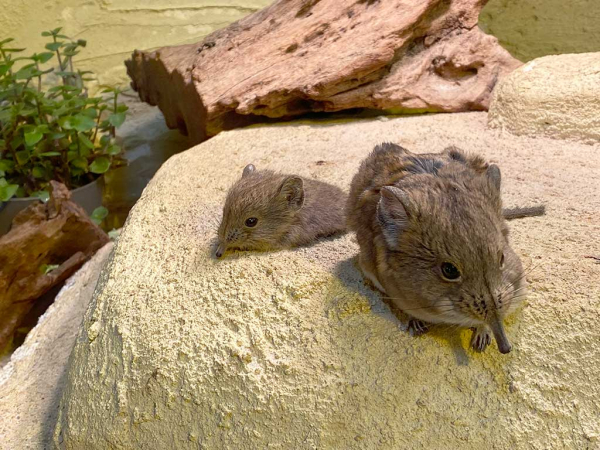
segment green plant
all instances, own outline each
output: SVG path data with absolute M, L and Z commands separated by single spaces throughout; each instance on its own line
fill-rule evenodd
M 99 227 L 103 220 L 107 217 L 109 212 L 107 208 L 106 208 L 102 206 L 95 208 L 90 217 L 93 222 L 97 225 L 98 225 Z
M 61 181 L 71 190 L 93 181 L 110 168 L 125 164 L 121 147 L 115 143 L 115 130 L 125 121 L 127 106 L 118 103 L 118 99 L 122 91 L 117 88 L 103 86 L 102 96 L 89 97 L 85 85 L 89 78 L 90 72 L 74 70 L 73 59 L 86 44 L 84 40 L 71 41 L 57 29 L 41 34 L 52 39 L 45 47 L 49 51 L 24 57 L 17 55 L 25 50 L 9 46 L 13 39 L 0 40 L 0 201 L 5 201 L 14 196 L 21 197 L 33 196 L 48 197 L 47 187 L 50 180 Z

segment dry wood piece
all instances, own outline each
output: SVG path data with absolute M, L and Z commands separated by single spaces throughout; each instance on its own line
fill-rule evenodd
M 488 109 L 491 92 L 498 79 L 521 64 L 497 43 L 497 39 L 482 32 L 477 26 L 479 13 L 487 0 L 278 0 L 268 7 L 208 36 L 197 44 L 163 48 L 153 52 L 135 51 L 126 64 L 133 86 L 143 101 L 159 106 L 169 127 L 178 128 L 198 143 L 224 130 L 274 118 L 289 117 L 312 111 L 338 111 L 353 108 L 371 108 L 396 112 L 450 112 Z
M 40 202 L 30 206 L 18 214 L 14 219 L 11 230 L 0 238 L 0 353 L 9 344 L 14 331 L 33 306 L 36 299 L 71 275 L 100 248 L 110 241 L 108 235 L 91 221 L 83 208 L 70 201 L 70 193 L 64 185 L 52 181 L 50 200 L 45 204 Z M 47 274 L 41 268 L 45 265 L 59 265 Z

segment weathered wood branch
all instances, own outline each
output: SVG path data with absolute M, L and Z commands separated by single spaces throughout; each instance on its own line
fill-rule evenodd
M 132 86 L 144 101 L 159 106 L 169 127 L 178 128 L 196 144 L 224 130 L 274 118 L 287 118 L 311 111 L 337 111 L 354 108 L 371 108 L 396 112 L 450 112 L 488 109 L 491 91 L 499 78 L 520 65 L 493 37 L 485 34 L 477 26 L 479 13 L 487 0 L 278 0 L 268 7 L 210 35 L 197 44 L 168 47 L 152 52 L 136 51 L 126 63 Z
M 13 334 L 39 297 L 70 276 L 101 247 L 110 241 L 108 235 L 92 222 L 84 210 L 78 205 L 70 201 L 70 193 L 64 185 L 51 181 L 51 199 L 45 204 L 40 202 L 31 205 L 17 215 L 13 221 L 11 230 L 0 238 L 0 353 L 10 342 Z M 41 269 L 43 265 L 59 265 L 46 275 Z

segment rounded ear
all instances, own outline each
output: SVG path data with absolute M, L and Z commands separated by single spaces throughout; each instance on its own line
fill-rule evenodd
M 243 170 L 242 178 L 243 178 L 256 171 L 256 169 L 254 165 L 252 164 L 248 164 Z
M 466 163 L 466 157 L 463 151 L 457 147 L 455 146 L 447 146 L 441 153 L 449 157 L 450 159 L 464 163 Z
M 380 194 L 380 199 L 377 206 L 377 218 L 382 230 L 386 242 L 391 249 L 397 249 L 398 245 L 398 240 L 402 232 L 407 228 L 409 215 L 406 208 L 410 206 L 410 200 L 405 191 L 393 186 L 386 186 L 381 189 Z
M 279 197 L 288 204 L 289 208 L 293 210 L 299 210 L 303 206 L 304 200 L 304 190 L 302 178 L 295 176 L 288 176 L 283 182 L 279 191 Z
M 486 175 L 494 188 L 500 191 L 501 185 L 501 174 L 500 170 L 498 166 L 494 164 L 490 164 L 486 171 Z

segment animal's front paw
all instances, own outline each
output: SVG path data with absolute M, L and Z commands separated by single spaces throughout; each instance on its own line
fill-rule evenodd
M 418 336 L 423 334 L 427 332 L 429 328 L 429 326 L 427 323 L 415 318 L 411 318 L 408 323 L 408 332 L 413 336 Z
M 472 328 L 473 332 L 471 340 L 470 345 L 474 350 L 478 352 L 482 352 L 491 344 L 492 340 L 492 335 L 490 329 L 486 325 L 482 325 L 475 328 Z

